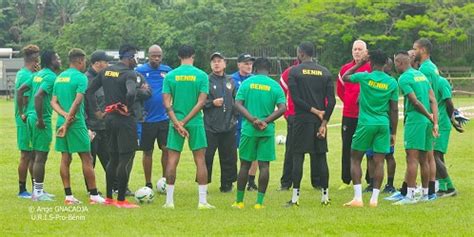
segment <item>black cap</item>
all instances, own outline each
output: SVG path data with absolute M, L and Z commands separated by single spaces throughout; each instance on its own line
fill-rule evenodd
M 238 56 L 240 57 L 237 58 L 237 62 L 239 63 L 242 62 L 251 61 L 255 61 L 255 58 L 251 56 L 251 55 L 247 53 L 244 53 Z
M 90 60 L 92 64 L 93 64 L 98 61 L 104 61 L 108 62 L 112 60 L 114 58 L 111 56 L 107 55 L 105 51 L 101 51 L 100 50 L 93 52 Z
M 220 52 L 214 52 L 212 55 L 211 53 L 210 60 L 213 60 L 214 57 L 218 57 L 222 59 L 226 59 L 225 58 Z

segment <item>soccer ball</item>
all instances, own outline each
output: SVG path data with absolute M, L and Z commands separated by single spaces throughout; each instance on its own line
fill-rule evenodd
M 151 188 L 147 187 L 142 187 L 136 191 L 134 197 L 135 197 L 135 201 L 140 204 L 153 202 L 155 195 L 154 191 Z
M 160 178 L 157 182 L 156 186 L 158 194 L 159 193 L 164 194 L 166 193 L 166 189 L 167 185 L 166 182 L 166 178 Z
M 276 144 L 281 145 L 285 144 L 286 142 L 286 137 L 283 135 L 277 135 L 275 138 L 275 140 Z

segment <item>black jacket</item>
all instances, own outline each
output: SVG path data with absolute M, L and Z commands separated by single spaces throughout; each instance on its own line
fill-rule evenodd
M 104 92 L 102 87 L 95 92 L 93 97 L 86 98 L 85 102 L 86 108 L 86 123 L 88 128 L 95 131 L 98 130 L 106 130 L 105 120 L 97 119 L 95 113 L 99 111 L 105 112 L 105 107 Z M 85 74 L 87 76 L 89 86 L 93 81 L 98 73 L 96 72 L 90 67 Z M 91 105 L 94 104 L 94 106 Z
M 144 101 L 151 97 L 152 94 L 151 89 L 143 89 L 142 86 L 147 83 L 146 82 L 144 77 L 140 73 L 136 73 L 137 83 L 137 92 L 136 96 L 135 101 L 132 107 L 133 113 L 135 116 L 136 122 L 144 122 L 145 115 L 144 106 Z
M 237 122 L 236 115 L 235 117 L 236 112 L 234 107 L 235 101 L 236 90 L 234 82 L 231 77 L 226 75 L 222 76 L 215 75 L 213 72 L 209 76 L 209 92 L 207 100 L 204 109 L 203 108 L 205 126 L 206 130 L 213 133 L 228 132 L 235 128 Z M 219 107 L 214 106 L 213 100 L 219 98 L 223 98 L 224 102 L 223 106 Z

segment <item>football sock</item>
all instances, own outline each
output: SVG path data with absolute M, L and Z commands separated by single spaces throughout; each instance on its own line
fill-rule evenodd
M 298 202 L 299 198 L 299 189 L 294 188 L 293 191 L 292 200 L 291 198 L 292 203 L 294 203 Z
M 256 203 L 262 205 L 263 205 L 264 197 L 265 193 L 258 192 L 257 196 L 257 200 Z
M 64 188 L 65 194 L 67 196 L 72 196 L 72 191 L 70 187 L 68 188 Z
M 174 204 L 174 197 L 173 199 L 174 191 L 174 185 L 167 185 L 166 190 L 166 203 L 169 204 Z
M 447 191 L 447 184 L 446 179 L 440 179 L 438 180 L 439 186 L 439 191 Z
M 354 189 L 354 200 L 358 201 L 362 201 L 362 185 L 360 184 L 355 184 L 357 185 L 353 185 Z
M 322 196 L 327 199 L 329 199 L 329 193 L 328 188 L 323 188 L 322 190 L 321 188 L 322 194 Z
M 378 202 L 378 198 L 380 191 L 379 189 L 375 189 L 374 187 L 370 201 L 372 203 L 376 203 Z
M 423 196 L 428 195 L 429 192 L 428 188 L 422 188 L 423 192 Z
M 35 182 L 35 189 L 34 187 L 35 191 L 34 189 L 35 193 L 35 196 L 41 196 L 43 193 L 43 183 L 39 183 Z
M 151 188 L 149 189 L 153 189 L 153 187 L 152 183 L 146 183 L 146 185 L 144 186 Z
M 207 202 L 207 185 L 198 185 L 199 201 L 199 203 L 206 204 Z
M 404 196 L 408 195 L 407 194 L 407 187 L 408 187 L 406 182 L 404 182 L 403 181 L 402 186 L 400 190 L 400 193 Z
M 447 188 L 448 189 L 455 189 L 454 185 L 450 177 L 448 175 L 448 177 L 444 179 L 447 185 L 446 184 Z
M 433 181 L 429 181 L 428 191 L 428 195 L 431 195 L 435 193 L 435 182 Z
M 393 185 L 394 177 L 388 177 L 387 185 L 393 187 Z
M 94 196 L 98 195 L 98 192 L 96 187 L 95 189 L 91 189 L 89 190 L 90 194 L 90 195 Z
M 244 198 L 245 191 L 241 191 L 237 190 L 236 202 L 243 202 Z
M 416 188 L 414 187 L 407 187 L 407 190 L 406 197 L 412 199 L 414 198 L 414 193 Z
M 26 182 L 19 181 L 19 193 L 21 193 L 27 191 L 26 188 Z

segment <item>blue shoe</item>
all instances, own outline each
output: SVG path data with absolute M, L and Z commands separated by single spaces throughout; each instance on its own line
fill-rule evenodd
M 17 198 L 30 199 L 31 199 L 32 196 L 31 193 L 27 192 L 28 191 L 24 191 L 20 193 L 19 192 L 17 196 L 19 197 Z
M 430 195 L 423 195 L 420 199 L 420 201 L 425 202 L 433 201 L 437 199 L 437 195 L 436 194 L 432 194 Z
M 391 205 L 408 205 L 415 204 L 419 201 L 414 198 L 411 198 L 405 197 L 399 201 L 396 202 Z
M 401 192 L 395 192 L 395 193 L 388 197 L 384 198 L 384 200 L 393 201 L 399 201 L 405 198 L 406 197 L 402 195 Z

